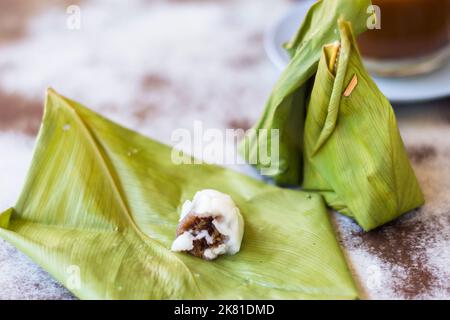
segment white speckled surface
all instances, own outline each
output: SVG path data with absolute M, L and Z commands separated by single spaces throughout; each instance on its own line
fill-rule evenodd
M 28 168 L 35 135 L 40 121 L 44 88 L 50 85 L 62 93 L 79 101 L 123 124 L 159 140 L 170 142 L 170 133 L 177 128 L 192 128 L 194 120 L 202 120 L 209 128 L 247 128 L 257 119 L 278 73 L 265 56 L 262 44 L 263 30 L 289 7 L 289 1 L 268 0 L 224 1 L 154 1 L 84 0 L 80 5 L 82 12 L 81 31 L 72 31 L 65 28 L 66 6 L 56 1 L 2 0 L 1 7 L 16 13 L 10 23 L 0 23 L 0 66 L 0 211 L 14 205 Z M 450 99 L 444 99 L 437 102 L 414 105 L 396 106 L 402 133 L 427 200 L 424 207 L 384 227 L 369 233 L 362 233 L 354 223 L 339 215 L 333 214 L 342 243 L 365 297 L 394 299 L 409 298 L 450 298 L 450 131 Z M 73 299 L 70 293 L 22 254 L 0 239 L 0 299 Z

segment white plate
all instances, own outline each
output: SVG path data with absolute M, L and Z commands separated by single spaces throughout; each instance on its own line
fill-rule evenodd
M 435 72 L 423 76 L 399 78 L 384 78 L 372 76 L 379 88 L 389 100 L 396 102 L 408 102 L 429 100 L 444 97 L 450 95 L 450 60 L 448 64 Z M 270 60 L 282 71 L 289 61 L 289 56 L 282 47 L 282 44 L 291 39 L 299 27 L 310 6 L 314 1 L 307 0 L 295 5 L 276 23 L 267 30 L 264 41 L 265 48 Z

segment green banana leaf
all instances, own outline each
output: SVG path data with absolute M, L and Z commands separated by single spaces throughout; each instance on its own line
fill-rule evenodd
M 242 298 L 327 299 L 355 299 L 358 293 L 332 229 L 321 195 L 275 187 L 218 166 L 208 165 L 176 165 L 171 160 L 171 148 L 117 125 L 75 102 L 61 96 L 49 89 L 47 94 L 45 111 L 30 170 L 22 193 L 16 205 L 0 215 L 0 235 L 30 257 L 80 298 L 87 299 L 234 299 Z M 245 232 L 240 253 L 232 256 L 223 256 L 213 261 L 205 261 L 187 254 L 170 252 L 182 203 L 203 188 L 212 188 L 230 194 L 242 212 L 245 222 Z M 79 275 L 78 282 L 73 276 Z
M 319 191 L 324 196 L 328 205 L 337 210 L 352 217 L 366 230 L 370 230 L 391 220 L 402 214 L 423 204 L 423 196 L 407 156 L 397 125 L 394 113 L 388 101 L 378 89 L 364 67 L 349 23 L 341 21 L 339 25 L 340 35 L 340 47 L 331 44 L 323 50 L 307 108 L 304 139 L 304 177 L 303 186 L 304 190 Z M 357 83 L 350 94 L 343 94 L 353 78 Z
M 264 174 L 273 178 L 276 183 L 286 185 L 299 185 L 302 180 L 303 139 L 304 117 L 310 84 L 316 72 L 323 46 L 339 39 L 336 22 L 340 19 L 351 21 L 357 34 L 366 30 L 367 21 L 371 16 L 367 14 L 367 8 L 371 4 L 370 0 L 319 0 L 310 9 L 294 39 L 285 46 L 291 55 L 292 59 L 276 84 L 266 105 L 264 113 L 254 127 L 244 139 L 238 149 L 246 160 L 261 170 L 268 167 L 279 168 L 275 170 L 271 170 Z M 268 164 L 260 159 L 261 150 L 271 150 L 271 135 L 260 134 L 265 130 L 269 131 L 273 129 L 278 129 L 280 133 L 276 136 L 279 141 L 279 157 L 272 157 L 272 162 Z
M 328 206 L 355 219 L 364 230 L 368 231 L 396 218 L 400 215 L 423 204 L 424 200 L 416 178 L 408 159 L 398 130 L 394 113 L 388 101 L 378 89 L 364 68 L 350 26 L 354 26 L 356 35 L 365 30 L 368 19 L 373 17 L 366 14 L 370 1 L 355 1 L 337 0 L 322 0 L 313 5 L 294 39 L 285 46 L 293 58 L 273 90 L 262 117 L 241 143 L 239 150 L 246 160 L 261 170 L 267 166 L 260 159 L 260 150 L 270 150 L 273 142 L 268 134 L 262 135 L 259 130 L 279 129 L 279 163 L 270 164 L 280 170 L 272 170 L 272 177 L 277 184 L 301 185 L 304 189 L 322 194 Z M 357 84 L 349 97 L 343 95 L 354 76 Z

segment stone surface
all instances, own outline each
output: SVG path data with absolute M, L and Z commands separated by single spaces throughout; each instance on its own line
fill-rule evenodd
M 206 128 L 248 128 L 258 118 L 278 73 L 265 56 L 262 41 L 264 29 L 289 7 L 290 1 L 269 0 L 223 1 L 161 1 L 155 0 L 111 1 L 87 0 L 78 2 L 81 9 L 81 30 L 67 29 L 67 5 L 75 2 L 10 0 L 1 2 L 0 12 L 7 10 L 14 19 L 0 19 L 0 147 L 0 211 L 13 205 L 18 196 L 29 165 L 36 132 L 39 127 L 45 87 L 51 86 L 60 92 L 81 102 L 124 125 L 167 143 L 172 143 L 171 134 L 177 127 L 192 130 L 194 120 L 201 120 Z M 450 298 L 450 127 L 450 98 L 434 102 L 395 106 L 402 134 L 413 165 L 425 193 L 426 205 L 379 229 L 365 233 L 352 221 L 338 214 L 333 215 L 340 240 L 365 298 L 409 299 Z M 16 249 L 0 239 L 0 299 L 71 299 L 75 297 Z

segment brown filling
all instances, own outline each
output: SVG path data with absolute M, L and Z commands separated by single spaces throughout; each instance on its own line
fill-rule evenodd
M 206 230 L 213 240 L 211 244 L 208 244 L 206 239 L 204 238 L 193 241 L 193 249 L 187 252 L 193 255 L 198 257 L 203 258 L 204 251 L 209 248 L 213 248 L 218 246 L 226 240 L 226 236 L 222 235 L 216 228 L 212 223 L 214 219 L 213 217 L 199 217 L 192 214 L 188 214 L 180 223 L 177 229 L 176 233 L 177 237 L 187 231 L 191 233 L 194 236 L 198 235 L 201 231 Z

